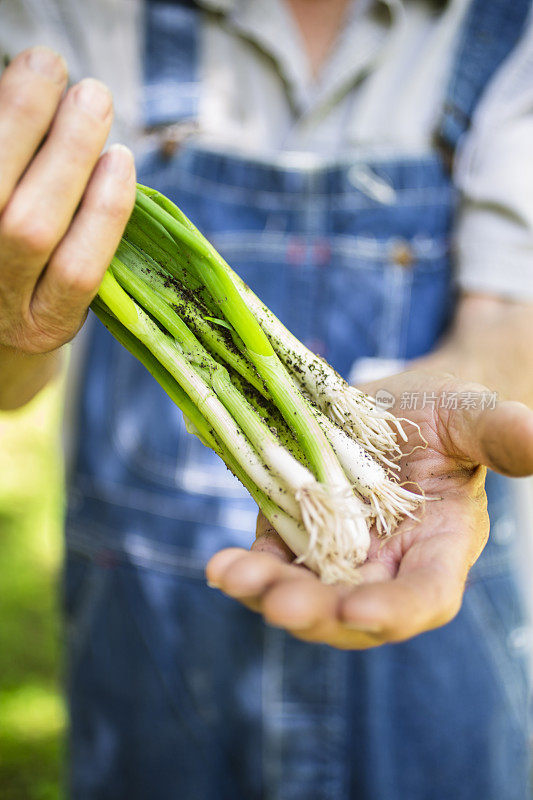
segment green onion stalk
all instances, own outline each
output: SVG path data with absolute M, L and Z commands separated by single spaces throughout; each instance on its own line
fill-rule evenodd
M 139 185 L 134 212 L 91 308 L 113 336 L 142 362 L 183 413 L 187 428 L 218 455 L 243 484 L 299 560 L 318 573 L 325 582 L 356 582 L 358 567 L 367 558 L 372 525 L 379 535 L 389 536 L 404 516 L 414 517 L 424 498 L 400 486 L 394 473 L 400 437 L 406 438 L 400 424 L 392 415 L 381 413 L 371 398 L 349 386 L 327 363 L 307 350 L 260 301 L 176 205 L 156 191 Z

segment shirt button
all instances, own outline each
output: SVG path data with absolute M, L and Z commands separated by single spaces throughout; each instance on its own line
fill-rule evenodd
M 495 522 L 492 527 L 492 538 L 495 543 L 502 546 L 508 544 L 513 540 L 515 532 L 515 526 L 512 519 L 506 517 L 502 517 Z
M 159 152 L 162 158 L 168 161 L 172 159 L 184 142 L 198 131 L 198 123 L 194 120 L 188 120 L 181 122 L 166 126 L 156 132 L 159 136 Z
M 177 151 L 180 145 L 180 141 L 170 136 L 165 136 L 160 143 L 160 154 L 163 160 L 171 160 Z
M 391 252 L 391 259 L 394 264 L 404 268 L 410 268 L 413 264 L 415 259 L 413 251 L 409 243 L 404 240 L 399 240 L 394 243 Z
M 516 628 L 510 632 L 508 639 L 509 646 L 512 650 L 520 652 L 526 651 L 531 648 L 532 641 L 531 628 L 528 626 L 522 626 Z

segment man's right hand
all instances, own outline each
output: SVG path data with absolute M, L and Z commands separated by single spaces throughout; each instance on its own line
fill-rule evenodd
M 3 353 L 8 360 L 20 356 L 21 364 L 31 361 L 38 370 L 40 358 L 69 341 L 82 325 L 88 307 L 119 242 L 133 206 L 135 194 L 135 171 L 131 152 L 122 146 L 113 146 L 105 155 L 101 155 L 112 121 L 112 99 L 107 87 L 93 79 L 85 79 L 65 92 L 67 73 L 64 61 L 50 49 L 39 47 L 20 53 L 5 70 L 0 79 L 0 367 Z

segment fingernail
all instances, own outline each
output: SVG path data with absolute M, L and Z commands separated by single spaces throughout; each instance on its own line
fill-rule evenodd
M 112 101 L 111 94 L 105 85 L 95 79 L 89 78 L 82 80 L 75 90 L 75 101 L 78 107 L 98 118 L 104 121 L 111 111 Z
M 127 180 L 131 175 L 133 164 L 133 156 L 131 150 L 122 144 L 115 144 L 110 147 L 105 156 L 104 164 L 107 171 L 113 174 L 114 177 L 124 180 Z
M 209 588 L 215 589 L 219 589 L 219 586 L 215 583 L 211 581 L 207 580 L 206 583 Z
M 67 70 L 65 62 L 59 54 L 49 48 L 42 46 L 38 46 L 30 50 L 27 57 L 27 64 L 31 70 L 47 77 L 54 81 L 59 83 L 65 80 Z

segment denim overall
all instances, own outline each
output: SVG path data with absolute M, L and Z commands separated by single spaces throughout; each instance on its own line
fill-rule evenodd
M 364 652 L 343 652 L 299 642 L 205 584 L 204 565 L 222 547 L 251 544 L 257 511 L 242 488 L 209 451 L 185 431 L 180 414 L 143 368 L 99 325 L 94 325 L 80 411 L 80 439 L 68 518 L 66 589 L 70 668 L 72 796 L 75 800 L 519 800 L 529 797 L 529 717 L 525 622 L 512 571 L 512 544 L 517 527 L 505 479 L 488 476 L 492 538 L 472 572 L 461 612 L 451 624 L 408 642 Z M 454 299 L 448 242 L 456 197 L 440 149 L 420 156 L 366 159 L 363 152 L 328 168 L 297 170 L 200 149 L 191 139 L 169 159 L 154 147 L 141 158 L 140 179 L 174 199 L 295 334 L 347 375 L 358 357 L 413 358 L 431 349 L 450 321 Z M 194 118 L 198 100 L 197 49 L 199 14 L 190 3 L 146 3 L 146 122 L 154 126 Z M 529 3 L 475 1 L 466 19 L 439 136 L 451 151 L 467 125 L 484 84 L 518 38 Z M 362 172 L 387 188 L 387 202 L 360 188 Z

